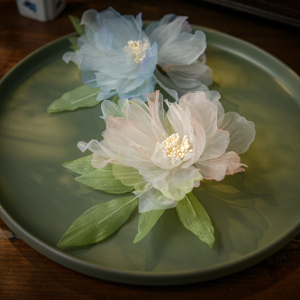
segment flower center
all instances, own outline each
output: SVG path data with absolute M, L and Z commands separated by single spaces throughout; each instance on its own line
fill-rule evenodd
M 145 38 L 144 37 L 143 41 L 134 41 L 132 40 L 128 41 L 128 45 L 123 48 L 123 52 L 130 54 L 133 57 L 134 61 L 138 63 L 142 61 L 146 56 L 146 50 L 151 49 L 151 47 L 147 39 Z
M 161 143 L 157 143 L 159 150 L 160 150 L 166 154 L 167 156 L 171 158 L 171 163 L 173 164 L 180 159 L 181 160 L 183 160 L 185 156 L 189 153 L 193 152 L 193 150 L 189 148 L 191 147 L 189 141 L 186 135 L 181 139 L 180 135 L 177 133 L 175 133 L 168 137 L 166 136 L 165 135 L 166 139 Z

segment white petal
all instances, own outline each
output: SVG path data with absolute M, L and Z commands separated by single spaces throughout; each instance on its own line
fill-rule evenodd
M 188 78 L 196 80 L 199 85 L 199 82 L 206 85 L 210 85 L 213 81 L 212 75 L 212 71 L 208 66 L 201 62 L 197 60 L 196 61 L 189 65 L 167 65 L 164 63 L 160 65 L 163 70 L 167 73 L 170 78 L 173 78 L 173 82 L 174 81 L 176 77 L 179 81 L 185 78 Z M 191 93 L 194 90 L 190 90 Z
M 195 180 L 199 182 L 202 178 L 202 176 L 199 172 L 195 167 L 191 167 L 186 169 L 182 169 L 178 168 L 173 170 L 163 181 L 154 183 L 153 186 L 158 189 L 167 197 L 178 201 L 184 199 L 185 195 L 193 190 L 195 184 Z
M 212 134 L 214 134 L 217 129 L 218 111 L 218 106 L 214 103 L 212 101 L 208 100 L 205 92 L 200 92 L 198 93 L 189 93 L 185 95 L 180 99 L 179 104 L 182 108 L 188 107 L 190 111 L 192 116 L 203 126 L 207 139 L 209 139 Z
M 188 65 L 192 63 L 205 51 L 206 47 L 206 39 L 205 34 L 201 31 L 196 31 L 195 34 L 191 34 L 184 32 L 180 33 L 176 38 L 176 40 L 172 40 L 168 41 L 170 34 L 165 36 L 166 41 L 159 50 L 157 63 L 159 64 L 163 63 L 173 65 L 181 65 L 185 64 Z
M 255 131 L 255 126 L 253 122 L 247 120 L 235 112 L 229 112 L 224 114 L 224 116 L 218 120 L 218 126 L 223 129 L 229 131 L 230 135 L 230 142 L 227 151 L 233 151 L 239 154 L 246 152 L 253 141 L 255 137 L 256 132 Z
M 151 129 L 151 123 L 152 119 L 149 112 L 145 111 L 144 107 L 137 104 L 133 102 L 133 104 L 129 105 L 129 106 L 126 113 L 128 121 L 144 132 L 149 136 L 150 136 L 154 143 L 156 142 L 154 139 L 154 135 Z M 143 106 L 144 104 L 146 108 L 147 107 L 144 102 L 143 101 Z
M 163 95 L 158 92 L 160 91 L 155 91 L 157 92 L 147 94 L 148 104 L 149 108 L 152 118 L 151 126 L 152 126 L 153 133 L 155 134 L 157 141 L 162 142 L 165 138 L 164 134 L 168 135 L 168 131 L 166 127 L 165 114 L 165 112 L 163 106 Z
M 192 151 L 190 159 L 183 163 L 182 168 L 187 168 L 189 167 L 197 161 L 198 161 L 202 154 L 206 146 L 206 139 L 205 132 L 203 127 L 196 119 L 192 117 L 190 122 L 192 127 L 192 132 L 190 136 L 190 142 L 192 149 Z
M 115 117 L 124 117 L 123 111 L 122 111 L 120 107 L 111 101 L 109 100 L 104 100 L 101 104 L 101 108 L 103 115 L 101 118 L 103 118 L 105 121 L 109 115 Z
M 192 130 L 190 122 L 191 115 L 189 110 L 183 109 L 176 103 L 172 103 L 166 102 L 169 108 L 167 114 L 168 121 L 169 121 L 172 127 L 174 132 L 179 134 L 182 139 L 185 135 L 189 138 L 190 138 L 191 132 Z
M 187 17 L 175 17 L 175 15 L 168 15 L 160 24 L 156 23 L 156 24 L 160 25 L 155 28 L 152 27 L 151 33 L 148 27 L 148 31 L 149 37 L 152 43 L 156 41 L 159 46 L 159 51 L 165 47 L 166 47 L 176 40 L 182 29 L 182 24 L 186 21 Z
M 101 168 L 105 167 L 108 163 L 114 163 L 115 159 L 115 158 L 106 159 L 94 153 L 93 152 L 91 163 L 94 168 Z
M 178 101 L 179 97 L 180 97 L 192 91 L 185 87 L 180 87 L 178 86 L 178 82 L 174 82 L 173 80 L 162 74 L 157 69 L 154 71 L 154 75 L 157 83 L 169 94 L 177 101 Z M 194 91 L 193 89 L 192 92 L 203 91 L 208 91 L 208 87 L 200 82 L 199 83 L 198 85 L 194 87 Z M 188 80 L 190 79 L 186 79 L 184 80 Z
M 96 154 L 104 158 L 111 158 L 115 157 L 115 153 L 113 152 L 105 141 L 98 142 L 97 140 L 92 140 L 88 143 L 82 141 L 77 143 L 78 148 L 83 152 L 87 150 L 87 149 Z
M 151 132 L 149 132 L 148 128 L 142 124 L 141 123 L 138 127 L 136 123 L 127 122 L 129 123 L 124 123 L 116 129 L 128 143 L 129 146 L 134 148 L 140 152 L 140 153 L 144 153 L 149 156 L 154 152 L 155 148 L 156 142 Z

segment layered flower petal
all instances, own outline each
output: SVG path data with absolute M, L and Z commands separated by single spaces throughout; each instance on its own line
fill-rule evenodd
M 230 142 L 228 146 L 227 151 L 233 151 L 239 154 L 241 154 L 247 151 L 253 141 L 255 137 L 255 125 L 252 121 L 247 121 L 246 119 L 235 112 L 228 112 L 218 120 L 218 127 L 224 129 L 230 133 Z
M 240 163 L 240 158 L 237 153 L 233 152 L 228 152 L 215 159 L 203 161 L 199 161 L 195 164 L 199 169 L 204 179 L 220 181 L 224 179 L 225 175 L 232 175 L 238 172 L 244 171 L 243 165 L 245 167 L 247 166 Z
M 169 198 L 168 198 L 162 194 L 159 190 L 155 189 L 152 187 L 142 193 L 134 191 L 133 193 L 139 198 L 139 213 L 142 213 L 153 210 L 159 210 L 172 208 L 176 207 L 176 206 L 178 202 Z

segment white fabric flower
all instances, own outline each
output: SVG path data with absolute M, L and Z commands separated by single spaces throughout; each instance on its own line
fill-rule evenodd
M 224 113 L 224 109 L 219 101 L 220 95 L 217 91 L 190 93 L 182 96 L 178 104 L 166 102 L 168 109 L 166 113 L 163 108 L 163 96 L 157 91 L 151 94 L 147 94 L 148 106 L 140 99 L 121 99 L 117 105 L 110 101 L 104 101 L 102 105 L 103 117 L 106 121 L 106 128 L 101 142 L 93 140 L 88 143 L 79 142 L 78 146 L 83 152 L 87 149 L 93 152 L 92 165 L 97 168 L 101 168 L 110 163 L 123 166 L 118 173 L 121 177 L 130 176 L 137 171 L 140 177 L 136 191 L 140 199 L 139 211 L 143 212 L 151 210 L 174 207 L 195 187 L 199 186 L 202 179 L 221 181 L 227 175 L 244 171 L 239 155 L 247 150 L 254 139 L 255 135 L 254 123 L 248 121 L 235 112 Z
M 154 73 L 156 82 L 174 98 L 177 99 L 188 92 L 204 91 L 208 91 L 208 86 L 213 83 L 212 70 L 205 64 L 206 58 L 204 51 L 206 50 L 206 36 L 202 31 L 197 30 L 192 34 L 192 28 L 185 16 L 177 16 L 174 14 L 169 14 L 164 16 L 161 20 L 150 23 L 145 29 L 145 33 L 149 36 L 151 43 L 157 42 L 158 46 L 157 66 Z

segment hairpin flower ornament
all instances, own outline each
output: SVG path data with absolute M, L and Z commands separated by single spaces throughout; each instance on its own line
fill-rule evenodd
M 204 33 L 198 30 L 192 33 L 192 29 L 185 17 L 168 14 L 159 21 L 151 23 L 144 28 L 140 13 L 136 17 L 129 15 L 121 15 L 111 7 L 99 13 L 95 10 L 88 10 L 83 14 L 80 25 L 78 18 L 70 17 L 74 25 L 80 35 L 79 39 L 71 37 L 73 51 L 69 51 L 63 55 L 63 60 L 67 63 L 71 61 L 75 63 L 81 71 L 81 79 L 84 85 L 66 93 L 60 98 L 54 101 L 48 108 L 48 112 L 56 112 L 97 105 L 100 101 L 115 96 L 119 98 L 141 98 L 146 101 L 145 95 L 150 92 L 154 92 L 157 83 L 176 100 L 188 91 L 208 91 L 207 85 L 212 83 L 212 71 L 205 63 L 206 38 Z
M 198 238 L 212 247 L 214 242 L 214 229 L 206 210 L 192 192 L 194 188 L 199 187 L 202 179 L 221 181 L 224 177 L 244 170 L 245 165 L 241 163 L 239 155 L 247 150 L 255 137 L 254 124 L 234 112 L 225 112 L 219 100 L 220 94 L 216 91 L 189 93 L 182 96 L 177 104 L 166 101 L 168 112 L 163 111 L 163 96 L 157 91 L 147 95 L 148 106 L 140 99 L 120 99 L 118 105 L 110 101 L 103 101 L 101 106 L 106 126 L 102 141 L 79 142 L 78 147 L 83 151 L 88 149 L 94 154 L 65 164 L 71 170 L 81 174 L 76 180 L 94 188 L 117 194 L 132 192 L 133 195 L 109 201 L 92 208 L 76 220 L 57 244 L 61 247 L 78 246 L 99 242 L 119 228 L 128 218 L 137 205 L 140 215 L 138 231 L 134 241 L 139 241 L 146 236 L 166 209 L 175 208 L 181 221 L 186 228 L 194 233 Z

